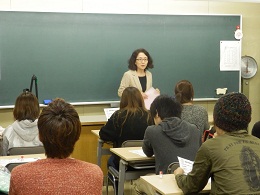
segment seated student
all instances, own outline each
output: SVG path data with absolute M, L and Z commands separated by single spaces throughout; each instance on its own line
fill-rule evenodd
M 192 171 L 187 175 L 183 175 L 183 171 L 180 167 L 174 171 L 176 181 L 178 185 L 182 190 L 184 194 L 196 194 L 202 190 L 207 183 L 209 178 L 211 177 L 211 190 L 210 194 L 231 194 L 260 194 L 260 139 L 248 134 L 247 129 L 248 125 L 251 120 L 251 106 L 246 96 L 240 93 L 230 93 L 223 96 L 216 102 L 213 113 L 214 123 L 217 134 L 218 136 L 203 143 L 196 156 Z
M 252 129 L 252 135 L 256 137 L 260 138 L 260 121 L 259 121 L 255 123 Z
M 3 135 L 3 131 L 6 129 L 1 126 L 0 127 L 0 156 L 2 156 L 3 149 L 2 145 L 3 137 L 2 138 Z
M 61 99 L 56 99 L 43 109 L 38 121 L 39 137 L 43 144 L 47 158 L 24 164 L 14 168 L 11 173 L 11 177 L 9 195 L 30 194 L 67 194 L 98 195 L 102 194 L 103 176 L 101 169 L 97 165 L 71 158 L 70 157 L 73 151 L 76 142 L 79 138 L 81 131 L 81 125 L 78 114 L 73 106 Z
M 177 156 L 185 158 L 193 161 L 198 150 L 201 144 L 201 133 L 196 126 L 185 121 L 180 119 L 182 107 L 180 103 L 176 101 L 171 97 L 165 95 L 157 96 L 151 105 L 151 114 L 154 119 L 155 125 L 149 126 L 146 130 L 144 138 L 143 148 L 143 152 L 149 157 L 155 155 L 155 160 L 156 168 L 155 172 L 157 175 L 161 171 L 165 174 L 167 173 L 167 169 L 169 164 L 173 162 L 178 162 Z M 137 181 L 136 187 L 135 187 L 137 194 L 155 194 L 148 186 L 144 185 L 141 181 Z
M 201 132 L 203 136 L 203 134 L 205 130 L 209 130 L 208 115 L 207 110 L 203 107 L 198 105 L 194 105 L 193 102 L 194 94 L 194 90 L 192 84 L 187 80 L 181 80 L 176 84 L 175 89 L 175 96 L 177 100 L 181 103 L 183 107 L 181 117 L 184 120 L 196 125 L 197 127 Z
M 14 115 L 15 122 L 6 128 L 3 133 L 3 149 L 2 154 L 5 155 L 3 156 L 8 155 L 8 150 L 13 147 L 36 146 L 42 145 L 43 144 L 39 141 L 37 124 L 39 113 L 40 113 L 40 109 L 37 97 L 31 93 L 27 91 L 19 95 L 16 100 L 13 112 L 13 117 Z
M 145 130 L 149 125 L 153 124 L 153 122 L 149 112 L 145 109 L 144 101 L 140 91 L 134 87 L 128 87 L 123 91 L 120 103 L 120 109 L 114 112 L 110 118 L 107 122 L 105 126 L 102 127 L 99 133 L 101 140 L 106 141 L 113 142 L 113 147 L 121 147 L 122 143 L 127 140 L 143 140 Z M 112 154 L 108 161 L 108 166 L 112 166 L 118 170 L 119 168 L 119 162 L 120 158 L 116 155 Z

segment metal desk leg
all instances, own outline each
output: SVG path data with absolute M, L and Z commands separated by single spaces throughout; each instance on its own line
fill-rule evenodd
M 118 195 L 123 195 L 124 193 L 124 188 L 125 178 L 125 174 L 127 163 L 127 162 L 121 159 L 119 163 L 119 175 L 118 190 Z
M 97 154 L 97 164 L 100 168 L 101 166 L 101 161 L 102 153 L 102 149 L 104 141 L 100 139 L 98 139 Z

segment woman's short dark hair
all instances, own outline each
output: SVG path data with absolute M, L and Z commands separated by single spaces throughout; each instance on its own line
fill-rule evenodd
M 65 102 L 63 99 L 57 98 L 46 107 L 42 111 L 38 120 L 39 137 L 44 146 L 46 155 L 49 158 L 67 158 L 73 152 L 74 146 L 76 142 L 79 138 L 81 131 L 81 125 L 78 114 L 74 108 L 71 104 Z
M 13 112 L 13 117 L 14 115 L 15 120 L 21 121 L 22 120 L 29 120 L 33 121 L 38 118 L 40 113 L 40 109 L 38 100 L 36 96 L 30 92 L 27 91 L 22 93 L 17 97 L 15 104 Z
M 154 67 L 153 62 L 153 60 L 149 53 L 149 52 L 142 48 L 138 49 L 136 49 L 132 54 L 129 60 L 128 61 L 128 68 L 131 70 L 137 70 L 137 67 L 135 63 L 136 61 L 136 59 L 139 53 L 144 53 L 148 58 L 148 63 L 146 68 L 144 69 L 146 70 L 150 68 L 151 70 Z
M 154 101 L 152 102 L 150 110 L 151 114 L 152 117 L 155 118 L 156 114 L 163 120 L 163 119 L 171 117 L 176 117 L 180 118 L 181 116 L 182 109 L 182 105 L 174 99 L 174 98 L 167 95 L 161 95 L 157 97 L 156 97 Z
M 194 90 L 192 85 L 190 81 L 186 80 L 182 80 L 178 82 L 175 87 L 175 97 L 181 104 L 191 102 L 193 100 L 194 96 Z

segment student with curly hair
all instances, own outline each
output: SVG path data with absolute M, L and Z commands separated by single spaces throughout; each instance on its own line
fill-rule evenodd
M 245 95 L 241 93 L 229 93 L 219 98 L 215 105 L 213 113 L 214 123 L 217 136 L 203 143 L 196 155 L 192 170 L 188 175 L 183 175 L 183 169 L 179 168 L 174 171 L 176 181 L 178 185 L 182 190 L 184 194 L 198 194 L 205 186 L 211 177 L 211 190 L 210 194 L 217 194 L 221 195 L 232 194 L 260 194 L 260 141 L 258 138 L 248 134 L 247 128 L 251 120 L 251 106 L 249 101 Z

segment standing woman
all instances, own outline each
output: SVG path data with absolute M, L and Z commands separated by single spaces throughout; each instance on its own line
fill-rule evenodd
M 127 87 L 123 92 L 120 103 L 120 109 L 113 113 L 106 125 L 102 127 L 99 133 L 101 139 L 104 141 L 113 143 L 113 147 L 121 147 L 122 143 L 127 140 L 143 140 L 145 131 L 148 126 L 153 124 L 153 121 L 151 117 L 149 112 L 145 109 L 144 101 L 140 92 L 137 88 L 133 87 Z M 108 166 L 112 166 L 118 170 L 119 166 L 119 157 L 113 154 L 108 161 Z
M 183 108 L 181 116 L 182 119 L 188 122 L 196 125 L 199 131 L 200 129 L 202 136 L 205 130 L 209 130 L 208 115 L 207 111 L 204 107 L 197 105 L 193 105 L 194 92 L 192 84 L 187 80 L 181 80 L 176 84 L 175 89 L 175 96 L 177 100 L 178 101 L 182 104 Z
M 40 109 L 37 97 L 31 93 L 27 91 L 19 95 L 16 100 L 15 105 L 13 112 L 14 119 L 15 119 L 14 123 L 10 125 L 4 130 L 3 135 L 3 155 L 8 155 L 8 150 L 13 147 L 36 146 L 42 145 L 42 144 L 39 140 L 37 123 L 40 112 Z
M 145 49 L 141 48 L 136 50 L 135 50 L 128 61 L 128 65 L 129 71 L 125 72 L 122 78 L 120 86 L 118 90 L 118 94 L 120 98 L 125 88 L 130 87 L 136 87 L 141 93 L 144 99 L 148 98 L 147 97 L 147 96 L 144 92 L 152 87 L 152 73 L 148 71 L 149 67 L 151 70 L 154 66 L 153 61 L 150 55 Z

